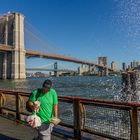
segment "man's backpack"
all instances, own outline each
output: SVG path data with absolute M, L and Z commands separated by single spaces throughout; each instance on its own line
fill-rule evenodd
M 28 112 L 32 112 L 32 110 L 29 105 L 29 98 L 28 101 L 26 103 L 26 109 Z M 43 89 L 37 89 L 36 99 L 36 101 L 38 97 L 39 97 L 42 90 Z M 32 94 L 32 92 L 29 97 L 30 99 L 30 97 Z

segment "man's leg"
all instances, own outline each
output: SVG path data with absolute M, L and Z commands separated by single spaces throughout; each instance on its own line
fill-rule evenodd
M 38 140 L 51 140 L 51 134 L 53 126 L 52 126 L 49 124 L 43 124 L 37 129 L 38 131 Z

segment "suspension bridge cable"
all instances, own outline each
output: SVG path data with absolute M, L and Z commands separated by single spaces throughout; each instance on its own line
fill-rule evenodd
M 25 45 L 27 45 L 28 46 L 27 49 L 29 46 L 30 45 L 31 48 L 32 46 L 34 51 L 34 47 L 38 47 L 38 49 L 40 52 L 43 47 L 43 52 L 46 52 L 47 49 L 47 52 L 53 52 L 53 53 L 59 50 L 59 49 L 51 45 L 52 46 L 48 45 L 48 44 L 43 38 L 42 36 L 41 38 L 41 33 L 33 26 L 26 20 L 25 21 Z M 11 21 L 13 20 L 9 18 L 10 17 L 15 16 L 12 14 L 6 14 L 4 15 L 0 15 L 0 26 L 1 24 L 0 29 L 0 43 L 4 44 L 5 42 L 4 43 L 5 39 L 5 34 L 6 36 L 5 32 L 6 18 L 8 16 L 8 20 L 10 19 Z M 8 37 L 11 37 L 13 33 L 13 30 L 8 29 Z M 8 28 L 12 28 L 13 24 L 13 22 L 12 22 L 8 21 Z M 8 41 L 9 43 L 9 38 Z M 29 42 L 30 44 L 28 44 Z M 10 44 L 11 46 L 11 43 Z M 51 50 L 53 51 L 50 51 Z
M 25 29 L 25 35 L 26 33 L 25 38 L 26 39 L 27 37 L 27 40 L 25 40 L 27 47 L 28 48 L 31 43 L 31 46 L 29 47 L 33 46 L 34 47 L 33 50 L 38 49 L 36 50 L 41 50 L 43 46 L 43 51 L 46 51 L 46 48 L 47 48 L 48 51 L 48 47 L 45 46 L 47 45 L 43 43 L 42 43 L 41 39 L 30 30 L 29 31 L 26 27 Z
M 46 68 L 46 66 L 52 66 L 50 65 L 54 66 L 54 63 L 51 63 L 47 65 L 38 66 L 41 68 Z
M 43 49 L 41 48 L 46 49 L 47 47 L 47 50 L 53 50 L 53 53 L 55 49 L 55 51 L 59 49 L 55 47 L 51 45 L 51 47 L 48 43 L 48 41 L 47 43 L 44 39 L 43 41 L 43 36 L 42 35 L 34 26 L 30 24 L 31 23 L 26 20 L 25 21 L 25 32 L 26 30 L 27 34 L 30 34 L 30 38 L 32 36 L 36 38 L 37 39 L 36 42 L 36 44 L 38 40 L 38 45 L 39 43 L 40 47 L 39 49 Z
M 59 63 L 59 67 L 63 68 L 61 69 L 66 69 L 72 70 L 74 69 L 66 65 L 62 65 L 62 63 Z M 67 68 L 67 67 L 68 67 L 69 68 Z

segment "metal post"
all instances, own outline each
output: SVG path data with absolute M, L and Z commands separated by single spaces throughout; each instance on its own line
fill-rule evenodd
M 131 113 L 131 140 L 138 140 L 138 118 L 137 111 L 137 107 L 133 107 Z
M 17 92 L 16 95 L 16 119 L 19 120 L 20 120 L 19 105 L 19 96 Z
M 74 121 L 74 136 L 76 140 L 81 140 L 81 123 L 80 110 L 80 100 L 78 99 L 74 99 L 73 105 L 74 113 L 74 119 L 73 117 Z

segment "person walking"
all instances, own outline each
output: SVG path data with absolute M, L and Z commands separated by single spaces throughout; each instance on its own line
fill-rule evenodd
M 40 126 L 37 128 L 38 136 L 37 140 L 51 140 L 51 134 L 54 124 L 53 125 L 50 121 L 52 117 L 58 118 L 58 100 L 56 91 L 52 88 L 52 81 L 48 79 L 46 80 L 45 80 L 43 84 L 41 89 L 35 90 L 34 90 L 29 98 L 29 105 L 33 112 L 37 110 L 36 114 L 41 120 L 41 126 Z M 36 105 L 35 102 L 38 101 L 39 101 L 40 105 Z

